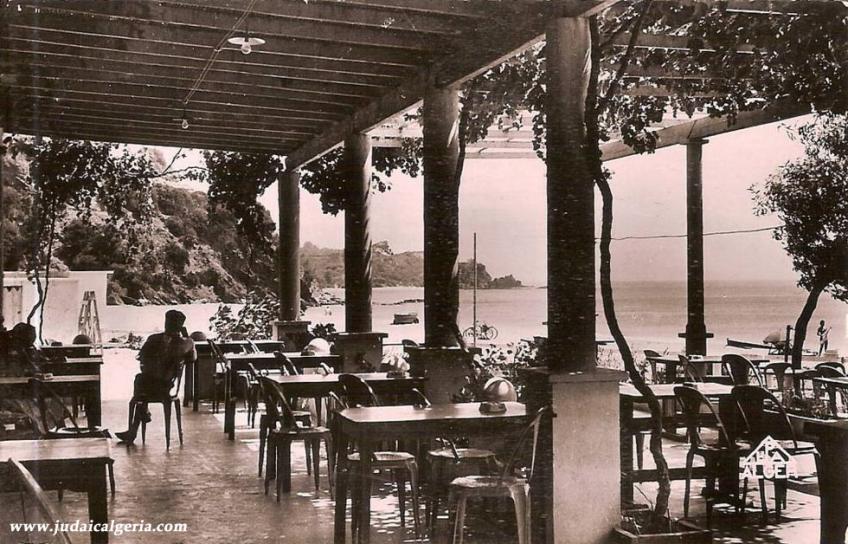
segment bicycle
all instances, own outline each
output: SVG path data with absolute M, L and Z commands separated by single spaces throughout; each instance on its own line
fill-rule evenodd
M 498 335 L 498 330 L 493 326 L 483 323 L 478 323 L 476 329 L 476 338 L 479 340 L 494 340 Z M 475 328 L 472 326 L 464 330 L 462 334 L 464 339 L 469 340 L 473 340 L 475 337 Z

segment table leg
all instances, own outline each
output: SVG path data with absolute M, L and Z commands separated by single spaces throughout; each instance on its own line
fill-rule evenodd
M 87 423 L 89 427 L 99 426 L 102 424 L 101 409 L 101 392 L 100 383 L 98 382 L 89 392 L 86 396 L 85 404 Z
M 88 504 L 89 518 L 97 528 L 102 529 L 108 526 L 107 487 L 106 468 L 106 464 L 99 464 L 88 467 L 91 472 L 89 478 L 88 493 Z M 104 544 L 109 542 L 109 534 L 108 530 L 90 531 L 91 544 Z
M 192 396 L 192 407 L 195 412 L 199 410 L 199 369 L 200 365 L 199 361 L 195 361 L 195 362 L 191 364 L 192 368 L 193 395 Z
M 225 375 L 224 382 L 224 407 L 225 411 L 224 426 L 224 431 L 228 436 L 229 440 L 234 440 L 236 402 L 232 390 L 233 383 L 232 369 L 228 369 Z
M 360 461 L 359 465 L 360 471 L 359 475 L 360 480 L 358 489 L 360 494 L 358 498 L 359 511 L 358 536 L 359 544 L 370 544 L 370 510 L 372 470 L 371 468 L 372 442 L 366 439 L 361 441 L 360 446 Z
M 634 495 L 632 478 L 633 468 L 633 435 L 632 424 L 633 404 L 631 400 L 625 397 L 620 397 L 620 444 L 621 500 L 623 504 L 632 504 Z
M 334 544 L 345 544 L 346 536 L 346 521 L 347 499 L 350 473 L 349 473 L 346 453 L 347 447 L 347 436 L 341 433 L 337 433 L 334 437 L 335 451 L 337 452 L 336 461 L 335 511 L 334 530 Z

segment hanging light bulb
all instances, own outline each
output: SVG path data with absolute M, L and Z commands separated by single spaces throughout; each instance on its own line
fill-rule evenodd
M 266 42 L 262 38 L 250 37 L 249 33 L 245 33 L 245 35 L 232 37 L 227 40 L 229 44 L 239 46 L 240 50 L 245 56 L 252 52 L 254 47 L 262 45 Z
M 187 118 L 183 117 L 181 123 L 181 128 L 184 129 L 184 130 L 189 128 L 189 122 Z

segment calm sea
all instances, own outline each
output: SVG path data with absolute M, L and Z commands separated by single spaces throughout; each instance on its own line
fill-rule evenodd
M 758 282 L 708 282 L 706 286 L 706 322 L 709 331 L 715 334 L 709 345 L 710 353 L 720 352 L 728 338 L 759 342 L 772 331 L 785 329 L 786 324 L 793 324 L 805 301 L 806 293 L 790 283 Z M 686 328 L 686 287 L 684 282 L 626 282 L 615 285 L 618 316 L 625 334 L 635 347 L 651 347 L 679 351 L 684 344 L 676 335 Z M 512 290 L 489 290 L 477 291 L 477 318 L 499 329 L 498 343 L 547 334 L 545 325 L 547 289 L 524 288 Z M 373 292 L 373 312 L 374 330 L 389 333 L 389 342 L 397 342 L 405 338 L 423 342 L 423 322 L 416 325 L 391 325 L 395 313 L 416 312 L 423 319 L 423 302 L 394 303 L 404 300 L 423 299 L 423 288 L 379 288 Z M 106 339 L 128 333 L 145 334 L 161 329 L 164 307 L 109 306 L 103 309 L 101 321 Z M 838 302 L 826 295 L 820 300 L 808 333 L 807 347 L 818 347 L 814 332 L 821 318 L 833 328 L 830 335 L 831 348 L 839 349 L 842 355 L 848 354 L 848 304 Z M 217 304 L 175 305 L 188 314 L 188 329 L 207 331 L 209 318 L 217 308 Z M 309 309 L 305 317 L 314 323 L 334 323 L 339 331 L 344 329 L 344 308 L 340 305 Z M 472 291 L 464 289 L 461 293 L 460 327 L 468 327 L 472 321 Z M 599 298 L 598 338 L 610 338 L 609 333 L 603 321 Z

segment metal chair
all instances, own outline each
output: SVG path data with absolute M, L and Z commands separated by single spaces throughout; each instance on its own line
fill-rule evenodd
M 51 506 L 43 490 L 30 472 L 19 462 L 13 459 L 9 459 L 6 463 L 10 468 L 9 472 L 13 480 L 15 480 L 23 495 L 29 496 L 34 502 L 42 518 L 47 524 L 51 524 L 60 519 Z M 61 544 L 73 544 L 67 532 L 63 530 L 53 534 L 52 540 Z M 21 504 L 23 507 L 24 500 L 22 495 Z M 29 541 L 29 535 L 27 535 L 27 541 Z
M 782 399 L 787 386 L 787 378 L 792 379 L 793 384 L 790 384 L 790 391 L 794 386 L 794 370 L 789 362 L 772 362 L 764 365 L 760 369 L 764 383 L 764 387 L 771 392 L 776 392 Z M 773 376 L 776 383 L 774 388 L 771 388 L 769 381 L 769 376 Z
M 643 351 L 646 360 L 650 363 L 651 369 L 651 377 L 652 383 L 661 383 L 657 370 L 658 359 L 663 356 L 659 352 L 647 349 Z
M 826 362 L 815 365 L 815 370 L 819 371 L 822 377 L 833 378 L 845 377 L 846 375 L 845 367 L 841 363 L 835 362 Z
M 514 504 L 519 544 L 529 544 L 531 532 L 530 483 L 534 472 L 539 429 L 542 418 L 551 411 L 551 407 L 547 406 L 538 410 L 534 417 L 517 439 L 515 448 L 508 459 L 500 475 L 483 475 L 459 477 L 451 482 L 449 488 L 449 505 L 455 507 L 453 538 L 454 544 L 463 542 L 463 533 L 467 499 L 472 498 L 511 498 Z M 516 476 L 517 463 L 528 441 L 532 444 L 529 470 L 525 476 Z
M 413 454 L 403 451 L 382 450 L 372 452 L 371 459 L 371 469 L 375 471 L 391 470 L 397 486 L 401 525 L 405 526 L 406 475 L 408 475 L 412 499 L 414 527 L 416 536 L 420 536 L 420 525 L 418 483 L 418 467 L 416 458 Z M 343 403 L 345 407 L 368 406 L 381 406 L 380 402 L 370 385 L 359 377 L 351 374 L 340 374 L 339 381 L 345 391 Z M 346 459 L 349 467 L 348 477 L 352 483 L 350 489 L 352 497 L 352 534 L 356 534 L 359 529 L 358 522 L 359 518 L 358 513 L 361 507 L 359 500 L 360 495 L 358 487 L 360 473 L 361 458 L 358 452 L 347 453 Z
M 267 410 L 260 415 L 259 428 L 259 445 L 258 476 L 262 476 L 264 462 L 267 449 L 267 440 L 268 432 L 277 425 L 281 421 L 273 421 L 273 410 L 270 414 Z M 257 370 L 254 365 L 249 363 L 248 367 L 254 381 L 255 385 L 257 400 L 257 412 L 258 410 L 258 396 L 262 396 L 261 385 L 258 376 L 270 376 L 275 373 L 279 375 L 282 370 L 270 369 Z M 309 412 L 297 411 L 293 413 L 295 420 L 305 427 L 311 427 L 311 415 Z M 308 472 L 311 474 L 311 469 L 310 450 L 309 445 L 305 443 L 306 456 Z
M 690 443 L 690 448 L 686 457 L 686 476 L 684 496 L 684 519 L 689 517 L 690 490 L 693 469 L 694 457 L 699 456 L 704 460 L 706 476 L 706 486 L 705 491 L 707 528 L 711 525 L 713 507 L 717 497 L 715 483 L 723 464 L 731 462 L 738 466 L 738 459 L 748 455 L 751 450 L 746 444 L 741 446 L 731 439 L 724 424 L 712 403 L 699 391 L 693 387 L 683 385 L 674 387 L 675 396 L 681 408 Z M 703 428 L 711 428 L 717 431 L 718 438 L 717 442 L 708 442 L 703 439 L 701 432 Z M 735 501 L 739 510 L 739 491 L 737 488 Z
M 220 405 L 219 394 L 219 390 L 226 389 L 226 376 L 228 367 L 228 363 L 222 351 L 215 341 L 208 339 L 207 341 L 210 347 L 211 354 L 215 365 L 213 373 L 213 390 L 212 409 L 213 413 L 218 413 Z
M 679 353 L 678 357 L 680 366 L 681 366 L 680 374 L 682 374 L 684 380 L 694 382 L 704 382 L 705 373 L 692 362 L 688 356 Z
M 329 429 L 322 427 L 307 427 L 299 426 L 282 387 L 274 380 L 266 376 L 258 376 L 266 406 L 266 412 L 270 414 L 269 419 L 275 426 L 268 432 L 268 455 L 269 463 L 264 482 L 264 489 L 266 496 L 269 489 L 270 481 L 276 479 L 276 501 L 280 502 L 281 492 L 289 493 L 291 489 L 291 442 L 302 439 L 311 449 L 311 471 L 314 478 L 315 490 L 319 490 L 320 483 L 319 468 L 321 439 L 325 444 L 327 458 L 330 494 L 333 495 L 334 481 L 334 458 L 332 437 Z M 272 471 L 271 458 L 276 460 Z
M 762 386 L 762 382 L 758 368 L 748 359 L 742 355 L 734 354 L 723 354 L 721 360 L 722 369 L 723 373 L 731 377 L 734 385 L 746 385 L 750 383 L 755 382 L 757 386 Z
M 798 440 L 793 427 L 781 403 L 772 393 L 761 387 L 753 385 L 736 385 L 731 394 L 739 409 L 745 428 L 740 436 L 755 446 L 768 437 L 772 437 L 790 456 L 813 455 L 818 465 L 818 453 L 814 444 Z M 780 518 L 781 506 L 786 508 L 786 481 L 775 480 L 775 499 L 777 518 Z M 763 482 L 759 484 L 763 517 L 767 521 L 768 513 Z M 747 493 L 747 477 L 743 483 L 742 511 L 744 514 Z
M 166 449 L 170 448 L 172 406 L 175 413 L 178 432 L 179 442 L 182 447 L 183 443 L 183 435 L 181 415 L 181 405 L 179 397 L 179 393 L 183 372 L 184 363 L 181 362 L 175 376 L 171 381 L 169 391 L 161 396 L 151 395 L 137 396 L 133 396 L 129 403 L 128 427 L 131 427 L 139 407 L 146 411 L 149 404 L 162 404 L 164 414 L 165 424 Z M 141 430 L 142 442 L 144 445 L 146 438 L 146 429 L 147 423 L 142 417 L 141 424 Z

